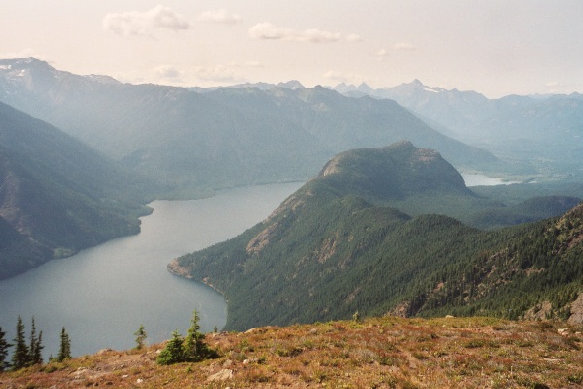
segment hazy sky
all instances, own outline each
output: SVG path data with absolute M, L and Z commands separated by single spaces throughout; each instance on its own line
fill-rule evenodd
M 307 86 L 365 82 L 374 87 L 390 87 L 418 78 L 428 86 L 477 90 L 491 97 L 513 94 L 583 91 L 583 0 L 363 0 L 227 1 L 177 0 L 19 0 L 3 1 L 0 14 L 0 57 L 37 57 L 46 60 L 59 69 L 81 74 L 108 74 L 124 82 L 139 83 L 147 82 L 183 86 L 213 86 L 249 82 L 277 82 L 297 79 Z

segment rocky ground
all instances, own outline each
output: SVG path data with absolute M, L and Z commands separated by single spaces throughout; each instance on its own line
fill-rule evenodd
M 242 333 L 226 332 L 206 334 L 206 342 L 220 353 L 219 358 L 193 363 L 183 363 L 167 366 L 156 365 L 155 359 L 164 344 L 152 345 L 144 350 L 118 351 L 104 350 L 94 355 L 27 368 L 19 371 L 0 373 L 0 388 L 78 388 L 95 386 L 149 388 L 260 388 L 275 387 L 308 388 L 583 388 L 583 338 L 581 327 L 559 322 L 514 322 L 488 318 L 444 318 L 427 320 L 386 317 L 357 322 L 351 321 L 322 323 L 281 328 L 271 327 L 252 329 Z

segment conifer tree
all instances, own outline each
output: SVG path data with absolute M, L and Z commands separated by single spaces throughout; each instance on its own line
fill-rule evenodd
M 43 364 L 42 351 L 45 348 L 42 344 L 42 330 L 41 330 L 37 339 L 36 340 L 34 349 L 34 353 L 30 353 L 31 359 L 31 364 Z
M 204 342 L 204 335 L 199 331 L 200 327 L 199 323 L 200 319 L 197 311 L 194 309 L 191 321 L 191 325 L 187 332 L 187 335 L 184 342 L 184 356 L 186 361 L 198 361 L 210 356 L 215 355 Z
M 156 359 L 156 363 L 166 365 L 184 361 L 184 357 L 183 346 L 184 339 L 176 329 L 172 334 L 172 339 L 169 340 L 165 347 Z
M 7 342 L 5 338 L 5 333 L 0 326 L 0 372 L 4 371 L 4 370 L 10 366 L 10 365 L 7 360 L 8 353 L 8 349 L 13 346 Z
M 61 337 L 59 353 L 57 357 L 57 361 L 62 361 L 66 359 L 71 358 L 70 347 L 70 340 L 68 335 L 64 327 L 63 326 L 61 333 Z
M 42 350 L 45 346 L 42 346 L 42 330 L 39 335 L 37 339 L 36 333 L 36 329 L 34 317 L 32 317 L 31 324 L 30 340 L 28 352 L 28 365 L 30 365 L 42 363 Z
M 12 369 L 17 370 L 24 367 L 28 365 L 29 359 L 29 355 L 28 348 L 25 342 L 24 327 L 21 317 L 19 315 L 17 323 L 17 333 L 15 339 L 14 338 L 16 348 L 12 357 Z
M 143 325 L 140 325 L 139 329 L 133 334 L 136 336 L 135 342 L 136 340 L 136 348 L 137 350 L 141 350 L 145 345 L 145 340 L 147 337 L 147 333 Z
M 203 335 L 199 331 L 200 327 L 199 322 L 199 317 L 198 312 L 194 309 L 193 314 L 191 321 L 191 325 L 187 332 L 184 344 L 184 349 L 185 359 L 193 361 L 200 359 L 200 356 L 202 341 L 201 339 Z

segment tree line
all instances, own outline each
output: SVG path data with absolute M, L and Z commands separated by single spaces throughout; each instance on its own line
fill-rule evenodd
M 34 317 L 31 320 L 31 327 L 28 344 L 25 338 L 25 329 L 20 315 L 17 320 L 16 335 L 14 339 L 14 344 L 9 343 L 5 338 L 6 334 L 0 326 L 0 372 L 7 369 L 18 370 L 25 367 L 43 363 L 42 351 L 44 347 L 42 343 L 42 338 L 43 334 L 42 330 L 37 333 Z M 50 360 L 62 361 L 71 357 L 70 344 L 69 335 L 63 326 L 60 336 L 60 345 L 58 354 L 56 358 L 51 357 Z M 15 348 L 10 361 L 8 358 L 8 351 L 11 347 Z
M 43 363 L 42 352 L 44 348 L 42 344 L 42 330 L 37 334 L 34 316 L 31 321 L 31 328 L 28 345 L 26 341 L 24 325 L 19 315 L 17 323 L 17 332 L 12 345 L 5 338 L 6 334 L 0 326 L 0 372 L 10 369 L 15 370 Z M 213 358 L 218 356 L 217 352 L 209 348 L 204 341 L 205 336 L 200 330 L 198 311 L 194 310 L 191 321 L 186 337 L 182 337 L 177 330 L 172 333 L 172 337 L 155 361 L 159 364 L 170 364 L 180 362 L 196 362 L 208 358 Z M 50 357 L 49 362 L 56 361 L 60 362 L 71 357 L 71 345 L 68 333 L 63 326 L 60 336 L 60 348 L 56 358 Z M 134 334 L 136 345 L 135 349 L 140 350 L 144 348 L 146 344 L 147 332 L 142 324 Z M 15 347 L 11 360 L 8 359 L 8 351 L 11 347 Z

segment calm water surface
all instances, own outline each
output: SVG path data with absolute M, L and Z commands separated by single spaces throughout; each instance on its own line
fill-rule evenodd
M 112 240 L 66 259 L 51 262 L 13 278 L 0 282 L 0 325 L 10 340 L 14 337 L 17 317 L 22 316 L 28 340 L 31 316 L 35 317 L 37 331 L 42 329 L 45 358 L 58 353 L 60 329 L 64 326 L 71 337 L 72 354 L 76 356 L 95 352 L 104 348 L 125 349 L 135 346 L 133 333 L 142 323 L 148 333 L 148 342 L 153 343 L 169 338 L 171 330 L 178 329 L 184 334 L 189 324 L 192 310 L 197 309 L 200 315 L 202 331 L 209 331 L 216 327 L 220 329 L 226 322 L 226 305 L 222 296 L 201 284 L 175 277 L 167 272 L 166 265 L 171 259 L 237 235 L 266 217 L 290 194 L 300 187 L 302 183 L 287 183 L 238 188 L 221 192 L 209 199 L 186 201 L 154 201 L 150 206 L 154 208 L 153 214 L 142 218 L 141 233 L 135 236 Z
M 483 185 L 487 186 L 500 185 L 508 185 L 516 183 L 520 183 L 520 181 L 507 181 L 501 178 L 489 177 L 484 175 L 478 174 L 471 174 L 463 173 L 462 176 L 465 182 L 465 186 L 478 186 Z

